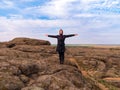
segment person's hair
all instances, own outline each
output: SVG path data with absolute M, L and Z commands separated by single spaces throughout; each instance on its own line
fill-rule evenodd
M 59 35 L 61 31 L 63 35 L 63 30 L 61 28 L 59 31 Z

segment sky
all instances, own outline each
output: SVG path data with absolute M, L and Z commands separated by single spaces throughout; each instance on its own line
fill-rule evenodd
M 42 39 L 50 41 L 52 44 L 56 44 L 57 40 L 55 39 L 46 37 L 45 34 L 55 35 L 58 34 L 59 29 L 63 29 L 64 30 L 64 34 L 79 34 L 78 36 L 67 38 L 66 41 L 67 44 L 120 44 L 120 0 L 0 0 L 0 42 L 7 41 L 17 37 L 26 37 L 31 38 Z

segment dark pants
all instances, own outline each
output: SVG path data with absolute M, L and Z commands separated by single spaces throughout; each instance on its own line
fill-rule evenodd
M 60 64 L 63 64 L 64 62 L 64 52 L 59 52 L 59 56 Z

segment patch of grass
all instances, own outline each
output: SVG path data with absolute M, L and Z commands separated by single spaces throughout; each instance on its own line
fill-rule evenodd
M 108 88 L 110 89 L 108 90 L 120 90 L 118 88 L 112 85 L 104 80 L 98 80 L 98 82 L 104 85 Z
M 91 90 L 102 90 L 97 86 L 97 82 L 93 79 L 90 77 L 84 77 L 85 81 L 87 81 L 89 86 L 89 84 L 93 85 L 88 87 L 91 87 Z

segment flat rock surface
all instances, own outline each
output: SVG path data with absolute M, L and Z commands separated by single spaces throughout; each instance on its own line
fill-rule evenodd
M 50 44 L 48 41 L 40 40 L 45 43 L 44 44 L 35 39 L 18 38 L 8 42 L 0 43 L 0 90 L 119 90 L 120 88 L 120 79 L 119 81 L 120 75 L 120 70 L 119 72 L 120 65 L 120 61 L 119 63 L 120 57 L 120 49 L 111 47 L 111 48 L 96 47 L 80 46 L 76 46 L 66 47 L 65 59 L 65 63 L 63 64 L 59 64 L 59 60 L 58 55 L 55 50 L 56 46 L 50 46 Z
M 88 81 L 86 79 L 82 74 L 78 67 L 74 62 L 70 62 L 70 58 L 69 56 L 67 57 L 66 58 L 65 64 L 61 65 L 62 64 L 59 64 L 58 54 L 55 51 L 55 47 L 51 46 L 50 46 L 47 44 L 41 46 L 41 44 L 37 43 L 39 40 L 22 38 L 18 38 L 9 42 L 3 43 L 2 44 L 2 45 L 11 44 L 11 43 L 16 45 L 14 45 L 9 47 L 1 47 L 0 50 L 0 90 L 81 90 L 79 89 L 91 90 L 92 87 L 95 90 L 96 90 L 97 86 L 92 83 L 91 83 Z

